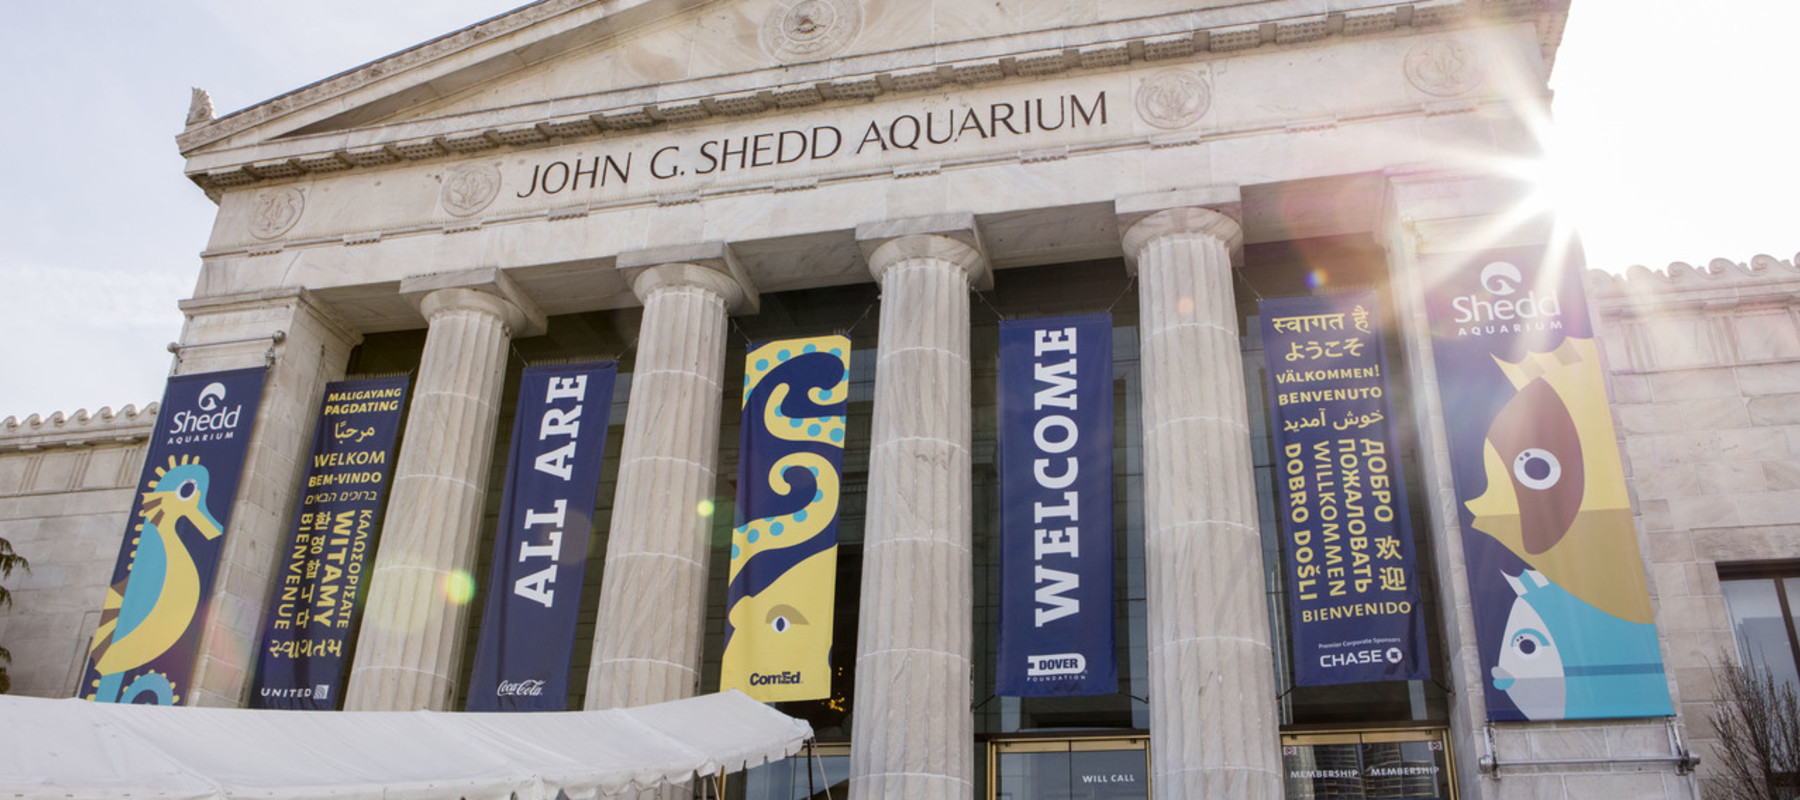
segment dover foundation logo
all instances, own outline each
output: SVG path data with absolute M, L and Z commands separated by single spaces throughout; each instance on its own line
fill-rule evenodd
M 1067 676 L 1076 676 L 1085 673 L 1087 669 L 1085 656 L 1080 653 L 1059 653 L 1059 654 L 1027 656 L 1027 679 L 1043 679 Z

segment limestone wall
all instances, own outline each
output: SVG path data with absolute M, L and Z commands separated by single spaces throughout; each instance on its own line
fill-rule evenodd
M 1622 277 L 1590 272 L 1587 286 L 1599 314 L 1610 374 L 1609 389 L 1645 538 L 1658 623 L 1689 747 L 1702 756 L 1702 779 L 1718 761 L 1708 716 L 1713 701 L 1712 666 L 1735 656 L 1729 619 L 1720 590 L 1718 564 L 1800 559 L 1800 283 L 1795 261 L 1759 256 L 1744 265 L 1720 259 L 1701 269 L 1677 263 L 1661 274 L 1636 266 Z
M 33 415 L 22 421 L 10 416 L 0 422 L 0 534 L 31 567 L 0 580 L 12 593 L 12 606 L 0 610 L 0 645 L 10 650 L 13 660 L 9 668 L 13 694 L 62 697 L 74 695 L 122 538 L 143 459 L 145 443 L 159 408 L 154 402 L 143 409 L 128 406 L 116 413 L 107 407 L 92 415 L 84 410 L 68 417 L 58 412 L 46 419 Z

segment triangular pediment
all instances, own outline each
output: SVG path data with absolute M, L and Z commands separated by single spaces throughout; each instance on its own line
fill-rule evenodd
M 1431 18 L 1420 4 L 1374 0 L 1328 4 L 1312 0 L 1107 0 L 1050 4 L 1033 0 L 541 0 L 218 119 L 197 119 L 178 138 L 191 178 L 210 191 L 315 173 L 466 154 L 762 113 L 777 114 L 799 107 L 1005 80 L 1054 80 L 1058 74 L 1266 46 L 1302 45 L 1316 39 L 1454 21 L 1443 13 Z M 1456 5 L 1516 19 L 1537 15 L 1548 58 L 1560 33 L 1561 13 L 1547 23 L 1535 0 L 1466 0 Z

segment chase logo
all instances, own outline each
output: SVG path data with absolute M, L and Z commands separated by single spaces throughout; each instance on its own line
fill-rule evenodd
M 1037 655 L 1027 656 L 1027 677 L 1032 678 L 1077 675 L 1086 671 L 1085 657 L 1079 653 L 1065 653 L 1063 654 Z
M 1403 658 L 1403 652 L 1397 647 L 1391 647 L 1386 652 L 1387 661 L 1392 664 L 1397 664 L 1401 662 Z
M 1522 273 L 1516 265 L 1502 261 L 1496 261 L 1485 266 L 1480 275 L 1480 284 L 1492 295 L 1502 297 L 1513 295 L 1523 283 Z

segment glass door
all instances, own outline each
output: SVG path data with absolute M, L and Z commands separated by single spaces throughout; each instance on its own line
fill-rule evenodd
M 1046 739 L 992 741 L 989 746 L 989 797 L 995 800 L 1148 800 L 1150 794 L 1147 737 Z
M 1419 729 L 1290 734 L 1281 736 L 1286 797 L 1290 800 L 1456 800 L 1446 729 Z

